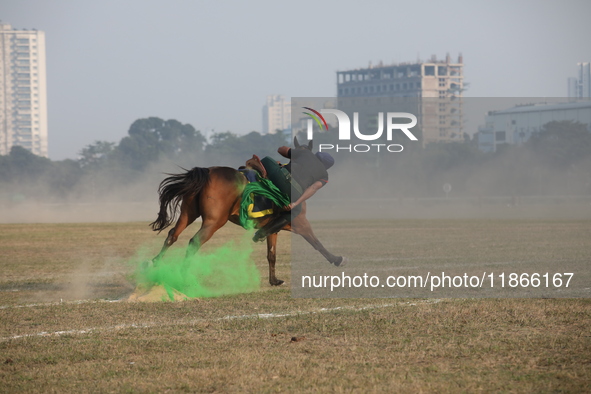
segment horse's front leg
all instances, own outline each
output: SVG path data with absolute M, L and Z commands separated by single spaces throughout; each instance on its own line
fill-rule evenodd
M 318 251 L 332 264 L 338 267 L 344 266 L 346 262 L 345 258 L 341 256 L 336 256 L 329 252 L 316 237 L 312 229 L 310 224 L 307 219 L 303 214 L 301 214 L 295 218 L 292 224 L 292 231 L 295 233 L 300 235 Z
M 284 282 L 283 280 L 277 279 L 275 271 L 276 257 L 276 244 L 278 235 L 279 234 L 275 233 L 267 236 L 267 258 L 269 266 L 269 283 L 273 286 L 278 286 L 283 284 Z

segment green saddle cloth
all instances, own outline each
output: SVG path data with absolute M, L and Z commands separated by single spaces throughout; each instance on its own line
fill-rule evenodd
M 254 202 L 254 195 L 257 195 L 265 197 L 273 202 L 276 206 L 281 207 L 287 206 L 291 203 L 290 196 L 280 191 L 272 182 L 267 179 L 259 178 L 259 182 L 251 182 L 246 185 L 243 192 L 240 206 L 239 221 L 241 226 L 246 229 L 250 229 L 254 227 L 253 221 L 249 219 L 249 208 Z

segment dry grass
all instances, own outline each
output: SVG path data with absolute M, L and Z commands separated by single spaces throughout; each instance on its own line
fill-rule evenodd
M 0 225 L 0 236 L 0 330 L 0 392 L 30 391 L 39 392 L 161 392 L 165 391 L 218 392 L 328 391 L 333 392 L 459 392 L 488 391 L 525 392 L 584 392 L 591 386 L 591 302 L 586 299 L 447 299 L 437 303 L 399 299 L 294 299 L 287 288 L 268 287 L 263 246 L 255 247 L 254 257 L 261 271 L 261 291 L 249 294 L 174 303 L 134 304 L 120 302 L 48 303 L 62 299 L 119 298 L 131 292 L 129 261 L 140 247 L 152 252 L 158 249 L 164 236 L 154 237 L 145 223 L 85 225 Z M 397 236 L 415 239 L 426 231 L 452 227 L 457 229 L 455 245 L 436 244 L 439 252 L 453 257 L 472 252 L 461 244 L 477 225 L 502 231 L 502 222 L 448 221 L 405 221 Z M 281 237 L 278 276 L 289 281 L 289 236 Z M 545 245 L 528 245 L 528 251 L 502 249 L 500 253 L 509 258 L 514 252 L 548 258 L 549 248 Z M 207 246 L 213 248 L 229 237 L 240 237 L 241 229 L 228 226 Z M 546 222 L 537 223 L 555 236 L 568 222 Z M 588 249 L 581 239 L 568 240 L 579 256 L 587 256 Z M 328 222 L 317 231 L 328 237 L 335 225 Z M 192 233 L 187 233 L 179 242 L 183 247 Z M 492 246 L 485 258 L 495 259 Z M 529 221 L 516 224 L 535 227 L 536 223 Z M 42 302 L 38 306 L 20 307 L 31 302 Z
M 591 220 L 448 220 L 442 220 L 411 220 L 337 221 L 317 223 L 316 232 L 325 245 L 331 250 L 347 256 L 350 262 L 344 270 L 347 275 L 379 275 L 384 282 L 387 275 L 439 275 L 443 272 L 447 275 L 474 275 L 480 278 L 484 273 L 495 274 L 495 286 L 490 288 L 490 280 L 486 281 L 487 285 L 477 289 L 465 288 L 438 289 L 432 293 L 430 289 L 392 288 L 360 288 L 338 289 L 331 293 L 329 289 L 296 289 L 295 295 L 321 294 L 325 296 L 358 297 L 362 294 L 375 297 L 407 296 L 424 297 L 540 297 L 544 298 L 565 297 L 591 297 L 591 272 L 589 265 L 591 254 L 589 243 L 591 236 Z M 319 264 L 322 260 L 315 251 L 307 246 L 302 238 L 294 237 L 292 245 L 295 251 L 292 262 L 292 276 L 301 280 L 301 275 L 340 275 L 340 271 L 326 264 Z M 568 287 L 511 288 L 508 283 L 509 274 L 552 274 L 566 272 L 575 273 Z M 505 287 L 501 288 L 499 276 L 503 272 L 506 276 Z

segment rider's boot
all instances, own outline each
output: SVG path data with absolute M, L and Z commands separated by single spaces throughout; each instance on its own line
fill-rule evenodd
M 258 242 L 264 240 L 266 237 L 279 231 L 286 225 L 290 222 L 290 214 L 282 215 L 273 219 L 263 227 L 258 230 L 253 237 L 253 242 Z

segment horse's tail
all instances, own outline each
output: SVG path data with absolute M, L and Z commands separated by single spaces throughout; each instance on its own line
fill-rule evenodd
M 157 219 L 150 224 L 153 230 L 159 232 L 171 225 L 176 219 L 178 209 L 179 205 L 185 197 L 197 196 L 202 190 L 209 180 L 209 168 L 204 168 L 196 167 L 181 174 L 171 174 L 160 183 L 158 191 L 159 195 L 160 210 Z

